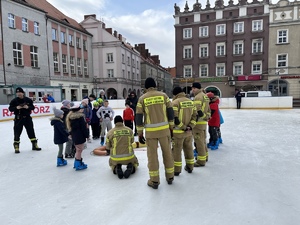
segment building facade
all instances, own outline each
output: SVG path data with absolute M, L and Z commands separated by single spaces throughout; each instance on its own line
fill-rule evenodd
M 42 101 L 43 94 L 48 94 L 55 95 L 57 101 L 64 99 L 80 100 L 91 92 L 93 87 L 93 81 L 91 53 L 91 41 L 92 35 L 87 32 L 83 27 L 74 20 L 66 16 L 45 0 L 36 1 L 32 0 L 21 1 L 17 0 L 2 0 L 1 5 L 1 56 L 0 81 L 2 85 L 11 87 L 10 91 L 7 89 L 6 93 L 14 94 L 13 86 L 26 86 L 28 91 L 27 95 L 37 102 Z M 58 87 L 54 89 L 50 87 Z
M 300 2 L 296 1 L 292 2 L 285 0 L 281 0 L 274 4 L 270 5 L 270 30 L 269 53 L 269 90 L 271 91 L 273 96 L 284 96 L 288 95 L 296 98 L 300 98 L 300 66 L 299 62 L 300 58 L 300 40 L 299 36 L 300 30 Z
M 268 80 L 268 69 L 269 31 L 268 27 L 269 17 L 269 1 L 254 1 L 250 4 L 245 0 L 241 0 L 236 5 L 230 0 L 228 6 L 224 6 L 224 2 L 220 0 L 215 2 L 215 7 L 211 8 L 209 0 L 204 8 L 197 0 L 190 11 L 187 2 L 182 13 L 179 7 L 175 4 L 175 17 L 176 69 L 176 78 L 173 85 L 181 85 L 188 94 L 192 82 L 200 82 L 208 91 L 212 91 L 217 94 L 223 97 L 229 97 L 234 95 L 236 89 L 251 90 L 267 90 Z
M 152 77 L 156 82 L 157 86 L 157 90 L 165 92 L 170 98 L 172 95 L 172 90 L 173 84 L 171 75 L 167 69 L 163 68 L 160 64 L 160 60 L 158 55 L 155 55 L 151 56 L 151 54 L 147 48 L 146 50 L 146 46 L 144 42 L 140 44 L 135 44 L 135 49 L 140 53 L 142 58 L 141 65 L 141 87 L 144 88 L 145 81 L 148 77 Z
M 129 43 L 126 43 L 126 39 L 115 31 L 113 32 L 112 28 L 106 28 L 104 23 L 96 19 L 96 15 L 86 15 L 84 20 L 80 23 L 85 29 L 93 35 L 92 42 L 93 61 L 94 79 L 94 88 L 98 95 L 100 90 L 105 90 L 107 98 L 117 99 L 125 99 L 132 90 L 139 96 L 141 93 L 141 75 L 140 68 L 141 60 L 140 53 L 133 48 Z

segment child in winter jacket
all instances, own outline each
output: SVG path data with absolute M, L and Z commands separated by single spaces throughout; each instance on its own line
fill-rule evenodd
M 57 107 L 53 107 L 54 115 L 54 117 L 50 119 L 51 121 L 51 126 L 53 126 L 54 130 L 54 144 L 58 145 L 59 149 L 58 151 L 57 162 L 57 166 L 63 166 L 67 165 L 67 161 L 64 159 L 63 158 L 63 146 L 65 142 L 68 142 L 68 137 L 69 135 L 64 124 L 63 119 L 64 112 L 61 110 L 55 108 Z
M 87 166 L 82 160 L 82 152 L 84 148 L 84 144 L 85 144 L 87 138 L 89 137 L 88 132 L 86 125 L 86 123 L 83 112 L 83 108 L 82 110 L 79 105 L 75 105 L 69 110 L 71 110 L 66 119 L 67 127 L 71 135 L 73 141 L 75 145 L 76 151 L 74 164 L 74 168 L 77 170 L 82 170 L 87 168 Z
M 131 109 L 128 103 L 125 103 L 125 107 L 126 107 L 123 111 L 123 117 L 124 125 L 132 129 L 133 130 L 134 113 L 134 112 L 132 108 Z
M 97 115 L 98 114 L 96 114 L 99 108 L 99 104 L 96 100 L 93 104 L 92 114 L 91 125 L 92 131 L 92 135 L 94 140 L 97 139 L 99 139 L 100 135 L 101 128 L 100 124 L 100 120 Z
M 212 151 L 218 149 L 218 130 L 220 126 L 220 118 L 218 105 L 219 103 L 219 97 L 214 95 L 212 92 L 208 92 L 210 93 L 207 93 L 207 96 L 210 100 L 209 104 L 211 111 L 211 117 L 208 122 L 210 138 L 209 137 L 209 142 L 208 147 L 210 147 Z

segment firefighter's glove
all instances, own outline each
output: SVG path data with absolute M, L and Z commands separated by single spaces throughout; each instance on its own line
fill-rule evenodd
M 106 156 L 110 155 L 110 150 L 108 149 L 106 149 Z
M 197 111 L 198 115 L 199 118 L 203 117 L 204 114 L 203 114 L 202 110 L 198 110 L 200 111 Z
M 179 119 L 177 118 L 179 117 L 175 117 L 174 120 L 175 125 L 178 126 L 180 123 Z
M 140 133 L 139 138 L 139 143 L 144 144 L 146 143 L 146 141 L 142 133 L 141 135 Z

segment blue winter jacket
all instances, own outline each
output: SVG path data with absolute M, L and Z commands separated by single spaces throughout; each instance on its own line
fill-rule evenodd
M 68 135 L 69 135 L 63 122 L 60 118 L 54 117 L 50 119 L 51 121 L 51 126 L 53 126 L 54 130 L 54 144 L 62 144 L 68 141 Z

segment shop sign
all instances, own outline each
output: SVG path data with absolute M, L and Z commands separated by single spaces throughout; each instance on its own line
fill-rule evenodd
M 300 79 L 300 78 L 299 74 L 298 76 L 282 76 L 279 78 L 284 79 Z
M 246 76 L 242 75 L 238 75 L 240 76 L 237 76 L 237 81 L 251 81 L 258 80 L 262 80 L 262 76 L 260 75 L 244 75 Z
M 200 78 L 200 82 L 202 83 L 207 82 L 222 82 L 223 78 L 222 80 L 222 77 L 212 77 L 210 78 Z

